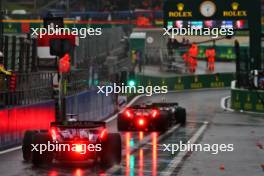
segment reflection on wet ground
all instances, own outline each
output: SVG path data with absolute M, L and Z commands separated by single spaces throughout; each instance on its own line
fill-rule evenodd
M 91 175 L 116 175 L 135 176 L 133 175 L 145 176 L 149 175 L 153 176 L 157 176 L 166 168 L 168 164 L 173 158 L 177 156 L 176 152 L 173 156 L 170 152 L 164 151 L 163 152 L 164 148 L 163 144 L 176 144 L 180 142 L 186 143 L 201 125 L 197 123 L 187 123 L 186 127 L 177 126 L 174 131 L 170 131 L 163 134 L 156 132 L 127 132 L 121 133 L 122 139 L 122 163 L 111 168 L 106 169 L 94 164 L 90 162 L 86 163 L 55 163 L 51 166 L 47 166 L 40 168 L 34 168 L 33 170 L 35 174 L 42 174 L 48 171 L 48 176 L 70 175 L 69 174 L 76 176 Z

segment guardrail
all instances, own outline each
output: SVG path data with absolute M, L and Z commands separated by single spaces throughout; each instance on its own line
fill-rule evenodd
M 4 149 L 20 144 L 22 141 L 24 132 L 27 130 L 38 130 L 42 129 L 47 130 L 50 126 L 50 122 L 55 121 L 55 105 L 53 100 L 40 103 L 14 107 L 6 109 L 0 110 L 0 150 Z M 108 117 L 114 113 L 116 109 L 114 96 L 109 96 L 107 97 L 103 95 L 97 94 L 96 91 L 84 91 L 74 96 L 70 96 L 66 98 L 66 105 L 67 113 L 73 113 L 79 115 L 79 120 L 88 120 L 101 121 Z
M 20 144 L 22 141 L 24 133 L 25 130 L 48 129 L 50 125 L 50 122 L 55 120 L 54 104 L 53 101 L 49 101 L 43 103 L 37 104 L 33 104 L 29 106 L 23 106 L 15 107 L 8 109 L 0 110 L 0 121 L 1 119 L 0 128 L 0 150 L 4 149 Z
M 240 111 L 241 110 L 246 111 L 259 112 L 264 113 L 264 91 L 262 90 L 247 89 L 237 88 L 235 86 L 235 81 L 232 82 L 231 93 L 231 107 L 232 109 Z
M 26 105 L 36 103 L 47 100 L 50 100 L 52 96 L 52 92 L 53 92 L 51 87 L 41 87 L 43 88 L 32 89 L 10 92 L 11 91 L 5 92 L 0 92 L 0 109 L 6 108 L 14 106 L 22 105 Z
M 192 89 L 213 88 L 217 88 L 230 87 L 231 83 L 231 81 L 235 79 L 235 74 L 233 73 L 217 73 L 213 74 L 195 75 L 185 75 L 169 77 L 158 77 L 142 75 L 136 75 L 136 79 L 137 85 L 148 86 L 154 85 L 157 86 L 168 86 L 168 90 L 177 90 Z

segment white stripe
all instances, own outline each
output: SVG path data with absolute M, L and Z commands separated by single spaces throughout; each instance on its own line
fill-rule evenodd
M 14 151 L 18 150 L 22 148 L 22 146 L 19 146 L 12 148 L 2 151 L 0 151 L 0 155 L 8 153 Z
M 182 151 L 180 152 L 179 152 L 175 158 L 170 162 L 168 166 L 165 170 L 166 171 L 162 171 L 161 175 L 164 176 L 170 176 L 182 161 L 185 156 L 187 155 L 188 151 Z M 191 144 L 195 143 L 203 132 L 204 132 L 208 124 L 209 123 L 205 121 L 204 123 L 199 129 L 192 137 L 189 141 L 190 141 Z
M 180 127 L 180 124 L 179 124 L 175 125 L 175 126 L 171 128 L 163 134 L 158 137 L 157 142 L 161 141 L 164 138 L 169 134 L 171 133 Z M 146 145 L 151 139 L 151 135 L 147 135 L 149 136 L 145 137 L 143 141 L 144 141 L 146 142 L 142 142 L 137 145 L 134 149 L 130 151 L 130 153 L 134 153 L 138 148 L 139 150 L 139 147 Z M 106 175 L 113 175 L 113 173 L 119 170 L 119 168 L 120 170 L 122 166 L 120 165 L 118 166 L 116 165 L 112 167 L 107 170 L 107 173 L 110 173 Z M 122 157 L 126 156 L 125 155 L 123 152 Z

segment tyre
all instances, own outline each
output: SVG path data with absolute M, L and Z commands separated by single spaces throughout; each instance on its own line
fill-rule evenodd
M 118 117 L 118 121 L 117 125 L 118 131 L 128 131 L 128 126 L 126 122 L 121 119 L 123 118 Z
M 169 129 L 170 124 L 169 115 L 171 113 L 167 112 L 161 112 L 160 117 L 158 120 L 155 125 L 157 130 L 161 132 L 163 132 L 167 131 L 168 127 Z
M 52 162 L 53 158 L 53 152 L 49 151 L 45 150 L 47 151 L 43 151 L 41 155 L 40 152 L 41 151 L 33 151 L 32 154 L 32 161 L 33 165 L 37 166 L 43 164 L 50 164 Z M 36 144 L 48 144 L 48 141 L 53 141 L 48 133 L 36 133 L 34 137 L 33 143 Z
M 157 119 L 157 121 L 155 121 L 155 128 L 152 130 L 157 131 L 163 132 L 167 131 L 170 125 L 170 121 L 168 115 L 170 114 L 166 112 L 162 112 L 164 113 L 161 113 L 160 118 Z
M 36 131 L 26 131 L 24 134 L 23 140 L 22 143 L 22 149 L 23 157 L 24 161 L 30 161 L 32 157 L 32 148 L 31 144 L 33 144 L 33 140 L 34 136 L 36 133 Z
M 121 160 L 121 150 L 122 152 L 121 143 L 121 137 L 119 133 L 109 133 L 107 139 L 105 142 L 102 147 L 101 158 L 101 164 L 106 167 L 111 166 L 115 164 L 120 164 Z
M 181 107 L 180 106 L 177 110 L 176 117 L 179 123 L 184 126 L 186 123 L 186 109 Z
M 163 118 L 163 119 L 160 124 L 156 124 L 161 127 L 159 129 L 160 132 L 164 132 L 168 130 L 169 126 L 169 122 L 168 118 Z

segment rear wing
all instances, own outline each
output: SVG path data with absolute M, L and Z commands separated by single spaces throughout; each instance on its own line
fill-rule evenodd
M 152 107 L 165 107 L 178 106 L 178 103 L 168 103 L 164 102 L 166 103 L 154 103 L 153 102 Z
M 136 105 L 130 107 L 133 109 L 149 109 L 154 108 L 167 107 L 178 106 L 178 103 L 170 103 L 164 102 L 166 103 L 153 103 L 149 105 L 141 106 L 143 105 Z
M 53 122 L 51 123 L 51 127 L 55 127 L 72 128 L 95 128 L 104 127 L 104 128 L 106 127 L 106 123 L 105 122 L 93 121 L 66 121 L 64 122 Z

